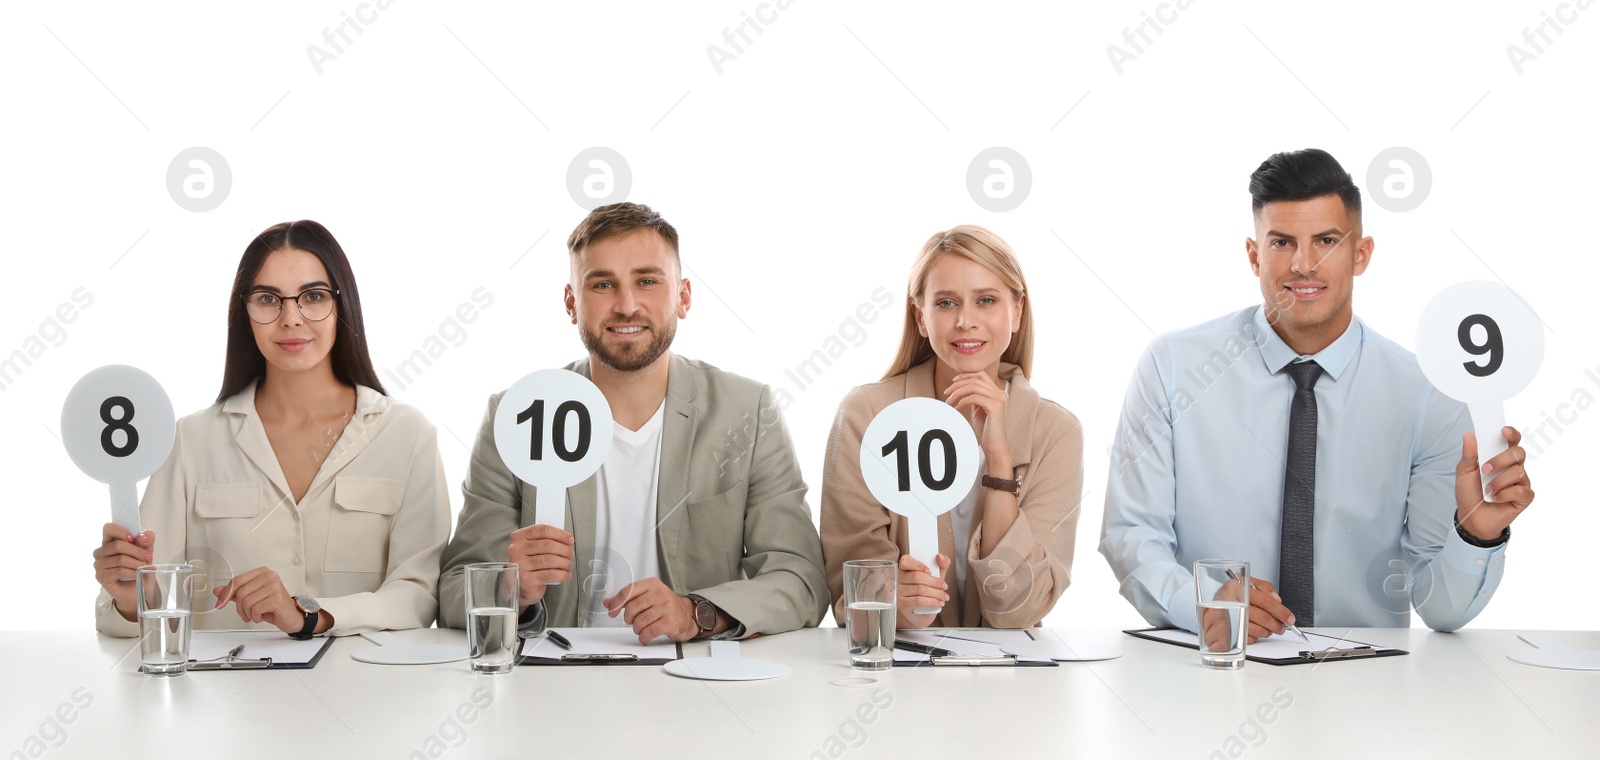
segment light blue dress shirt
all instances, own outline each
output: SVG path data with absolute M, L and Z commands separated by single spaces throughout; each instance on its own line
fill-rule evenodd
M 1200 558 L 1248 560 L 1252 575 L 1277 584 L 1286 448 L 1294 381 L 1282 368 L 1298 359 L 1314 359 L 1326 370 L 1315 386 L 1318 417 L 1315 493 L 1315 619 L 1318 627 L 1408 627 L 1413 605 L 1429 627 L 1447 632 L 1466 624 L 1486 605 L 1502 575 L 1505 545 L 1487 550 L 1465 543 L 1455 531 L 1454 473 L 1471 420 L 1465 406 L 1433 390 L 1410 353 L 1355 320 L 1339 338 L 1315 356 L 1299 357 L 1268 325 L 1261 305 L 1156 338 L 1140 359 L 1128 391 L 1113 446 L 1100 549 L 1118 578 L 1121 592 L 1152 625 L 1197 629 L 1192 564 Z

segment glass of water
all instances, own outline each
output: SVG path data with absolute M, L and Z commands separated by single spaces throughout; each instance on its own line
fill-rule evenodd
M 493 674 L 510 673 L 514 668 L 517 652 L 517 627 L 520 569 L 515 563 L 475 563 L 464 566 L 464 581 L 470 665 L 472 672 Z
M 898 568 L 895 562 L 884 560 L 853 560 L 844 562 L 844 592 L 846 599 L 846 622 L 849 660 L 852 667 L 865 670 L 883 670 L 892 667 L 896 614 Z
M 1197 599 L 1197 617 L 1201 663 L 1204 667 L 1223 670 L 1237 670 L 1244 666 L 1248 624 L 1249 594 L 1249 564 L 1239 560 L 1206 559 L 1196 561 L 1193 566 Z
M 194 568 L 187 564 L 154 564 L 138 567 L 136 575 L 137 608 L 140 625 L 142 670 L 147 675 L 157 677 L 182 676 L 187 670 L 189 661 L 192 614 L 191 579 L 196 577 Z

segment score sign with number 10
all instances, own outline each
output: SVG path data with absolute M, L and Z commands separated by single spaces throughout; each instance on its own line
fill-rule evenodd
M 501 397 L 494 419 L 494 442 L 502 460 L 515 477 L 536 487 L 535 523 L 563 528 L 566 489 L 591 477 L 605 461 L 612 442 L 613 420 L 607 399 L 588 378 L 563 368 L 537 371 L 517 381 Z
M 887 407 L 877 414 L 864 432 L 860 450 L 860 463 L 863 480 L 873 495 L 886 509 L 906 517 L 909 553 L 938 577 L 938 517 L 956 507 L 976 487 L 979 465 L 979 445 L 968 421 L 949 404 L 930 398 L 906 398 Z M 916 614 L 933 614 L 939 609 L 918 608 Z

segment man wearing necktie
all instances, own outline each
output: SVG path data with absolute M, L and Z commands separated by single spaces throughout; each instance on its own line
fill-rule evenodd
M 1352 314 L 1353 280 L 1370 264 L 1375 242 L 1362 234 L 1359 188 L 1327 152 L 1309 149 L 1272 155 L 1250 177 L 1255 233 L 1245 244 L 1251 269 L 1259 279 L 1264 303 L 1155 339 L 1141 357 L 1128 391 L 1113 447 L 1100 551 L 1110 563 L 1124 594 L 1151 624 L 1198 631 L 1191 564 L 1201 558 L 1244 559 L 1252 566 L 1248 640 L 1284 632 L 1287 625 L 1335 627 L 1407 627 L 1413 607 L 1429 627 L 1447 632 L 1466 624 L 1486 605 L 1503 574 L 1510 524 L 1533 500 L 1518 430 L 1503 428 L 1510 448 L 1480 466 L 1467 408 L 1431 388 L 1411 353 L 1378 334 Z M 1480 472 L 1493 476 L 1484 494 Z

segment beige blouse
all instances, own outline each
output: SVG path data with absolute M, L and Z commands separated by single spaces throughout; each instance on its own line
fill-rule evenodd
M 140 505 L 143 527 L 155 531 L 156 562 L 190 561 L 208 570 L 213 587 L 249 570 L 265 566 L 277 572 L 290 594 L 315 597 L 336 621 L 329 635 L 430 626 L 436 614 L 439 562 L 449 533 L 449 503 L 435 429 L 419 411 L 363 386 L 357 387 L 356 412 L 325 459 L 300 503 L 295 503 L 255 407 L 255 385 L 222 402 L 180 420 L 171 454 L 150 480 Z M 103 588 L 96 605 L 97 630 L 112 636 L 138 636 L 138 623 L 124 620 Z M 275 629 L 266 623 L 245 624 L 232 602 L 219 611 L 196 610 L 195 629 Z
M 1021 486 L 1018 517 L 988 556 L 978 556 L 982 538 L 982 507 L 975 516 L 970 541 L 964 548 L 969 566 L 965 588 L 955 588 L 953 565 L 949 600 L 932 625 L 939 626 L 1018 628 L 1039 624 L 1068 585 L 1082 490 L 1082 428 L 1076 417 L 1061 406 L 1040 397 L 1015 364 L 1002 363 L 1000 376 L 1011 383 L 1006 416 L 1008 443 Z M 851 559 L 883 559 L 896 561 L 910 550 L 906 518 L 889 512 L 874 499 L 860 474 L 859 451 L 864 432 L 876 414 L 894 402 L 911 397 L 935 398 L 934 360 L 929 360 L 896 377 L 853 389 L 840 405 L 827 446 L 821 496 L 821 537 L 836 620 L 844 626 L 843 563 Z M 949 557 L 956 556 L 950 513 L 938 518 L 939 552 Z

